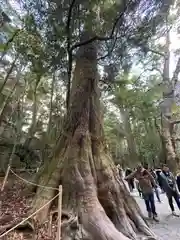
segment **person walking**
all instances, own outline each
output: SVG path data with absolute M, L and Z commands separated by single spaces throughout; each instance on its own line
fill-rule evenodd
M 139 194 L 139 197 L 142 198 L 142 193 L 140 187 L 140 186 L 139 182 L 136 178 L 135 181 L 136 188 Z
M 162 172 L 160 168 L 157 168 L 155 171 L 157 177 L 157 181 L 159 186 L 161 190 L 161 193 L 164 193 L 164 190 L 162 185 L 162 181 L 161 172 Z
M 179 191 L 180 193 L 180 173 L 178 173 L 176 177 L 176 183 Z
M 120 178 L 123 178 L 123 170 L 120 165 L 119 163 L 117 166 L 117 171 L 119 175 Z
M 146 207 L 148 213 L 148 217 L 153 219 L 158 222 L 158 216 L 156 212 L 156 208 L 155 205 L 153 187 L 157 186 L 156 185 L 156 184 L 153 177 L 152 176 L 147 170 L 143 168 L 141 164 L 139 164 L 136 170 L 126 177 L 125 176 L 125 180 L 128 180 L 136 178 L 139 182 L 139 184 Z
M 145 169 L 150 172 L 150 173 L 154 179 L 154 180 L 156 184 L 155 188 L 154 186 L 154 191 L 157 199 L 159 203 L 161 203 L 158 187 L 158 182 L 156 173 L 155 173 L 151 167 L 150 169 L 148 163 L 145 163 L 144 166 Z
M 158 186 L 158 183 L 157 176 L 154 170 L 152 168 L 150 169 L 149 170 L 149 171 L 154 179 L 154 180 L 156 183 L 156 187 L 154 189 L 155 194 L 157 199 L 160 204 L 161 202 Z
M 127 180 L 128 185 L 130 192 L 133 192 L 134 186 L 134 178 L 131 178 Z M 125 173 L 125 177 L 129 176 L 132 172 L 133 171 L 129 168 L 127 168 Z
M 176 184 L 176 180 L 172 173 L 170 171 L 167 165 L 163 165 L 161 174 L 160 174 L 162 178 L 162 185 L 165 192 L 167 196 L 169 204 L 170 207 L 173 215 L 175 216 L 179 216 L 180 215 L 176 213 L 175 210 L 173 203 L 173 197 L 175 201 L 179 209 L 180 209 L 180 199 Z
M 176 177 L 176 183 L 179 191 L 180 193 L 180 173 L 178 173 Z

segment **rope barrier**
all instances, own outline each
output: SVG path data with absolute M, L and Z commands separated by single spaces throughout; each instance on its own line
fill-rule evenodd
M 27 221 L 27 220 L 31 218 L 44 208 L 46 206 L 50 203 L 56 198 L 58 197 L 60 193 L 57 194 L 57 195 L 50 200 L 44 205 L 35 212 L 30 215 L 30 216 L 23 220 L 19 223 L 7 231 L 1 235 L 0 234 L 0 238 L 4 237 L 5 236 L 10 232 L 14 230 L 20 225 Z
M 50 187 L 37 184 L 36 184 L 25 179 L 16 174 L 12 169 L 9 170 L 18 178 L 23 181 L 27 183 L 35 186 L 44 188 L 54 190 L 60 191 L 58 190 L 60 189 L 56 188 Z

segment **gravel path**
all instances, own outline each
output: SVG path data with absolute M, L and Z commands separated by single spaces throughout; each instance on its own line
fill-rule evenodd
M 157 212 L 159 216 L 160 222 L 158 223 L 150 224 L 153 231 L 159 238 L 159 240 L 180 240 L 180 217 L 175 217 L 171 215 L 171 213 L 167 200 L 165 193 L 160 195 L 162 202 L 163 203 L 158 203 L 155 196 L 156 204 L 156 206 Z M 144 202 L 138 195 L 139 194 L 135 192 L 133 195 L 140 206 L 144 214 L 147 215 Z M 180 213 L 178 209 L 176 207 L 176 212 L 179 213 Z M 174 206 L 176 206 L 176 204 L 174 201 Z

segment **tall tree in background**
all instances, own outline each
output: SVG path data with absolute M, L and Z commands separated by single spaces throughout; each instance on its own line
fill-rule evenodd
M 177 59 L 175 63 L 175 68 L 174 66 L 172 77 L 171 76 L 170 70 L 171 58 L 174 52 L 170 52 L 171 42 L 171 34 L 174 23 L 175 27 L 179 18 L 178 15 L 179 10 L 175 11 L 178 6 L 178 0 L 175 4 L 173 9 L 176 13 L 172 14 L 169 10 L 165 16 L 165 23 L 164 27 L 166 31 L 165 32 L 165 43 L 162 47 L 162 51 L 160 53 L 162 57 L 163 64 L 162 68 L 162 72 L 161 79 L 162 77 L 163 94 L 163 98 L 160 104 L 161 114 L 161 125 L 160 134 L 162 139 L 162 143 L 164 147 L 166 162 L 174 173 L 179 167 L 179 158 L 176 151 L 176 140 L 174 136 L 175 134 L 175 126 L 180 123 L 179 119 L 173 114 L 173 107 L 176 103 L 175 101 L 177 92 L 179 91 L 177 88 L 178 82 L 178 78 L 180 71 L 180 60 L 179 53 L 176 55 Z M 178 35 L 178 31 L 176 28 L 175 30 Z M 178 50 L 180 49 L 175 49 Z

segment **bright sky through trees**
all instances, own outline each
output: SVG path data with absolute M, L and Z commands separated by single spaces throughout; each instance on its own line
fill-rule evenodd
M 174 70 L 176 61 L 176 58 L 172 52 L 178 49 L 179 45 L 179 38 L 180 36 L 178 36 L 176 31 L 177 30 L 173 29 L 171 31 L 171 45 L 170 47 L 172 51 L 171 54 L 170 72 L 170 74 L 172 74 Z M 12 5 L 13 9 L 17 9 L 15 10 L 19 13 L 17 14 L 23 15 L 19 0 L 6 0 L 8 2 Z M 135 66 L 134 69 L 136 73 L 137 71 L 137 74 L 142 71 L 138 68 L 140 67 Z M 164 37 L 162 37 L 159 39 L 160 43 L 164 44 L 163 43 L 164 41 Z M 5 0 L 1 0 L 0 1 L 0 2 L 3 1 Z M 175 11 L 177 10 L 173 10 L 173 12 Z

